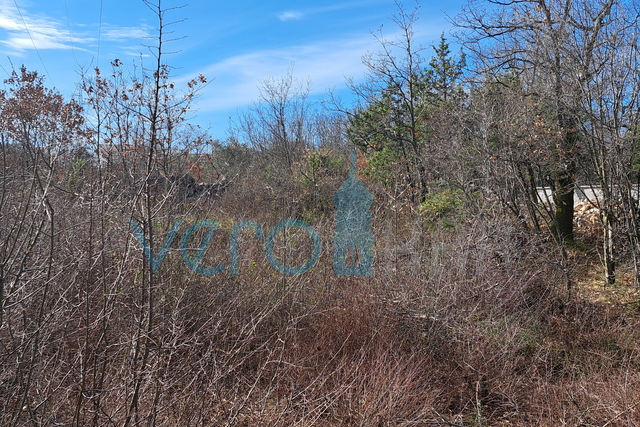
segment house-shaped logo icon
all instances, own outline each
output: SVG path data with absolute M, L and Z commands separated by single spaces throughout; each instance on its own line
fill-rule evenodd
M 356 160 L 355 152 L 351 154 L 351 165 L 348 177 L 336 193 L 334 197 L 334 203 L 337 209 L 335 234 L 333 239 L 334 247 L 334 276 L 371 276 L 373 261 L 373 244 L 375 240 L 370 229 L 371 216 L 369 210 L 373 201 L 373 197 L 364 184 L 359 180 L 355 166 Z

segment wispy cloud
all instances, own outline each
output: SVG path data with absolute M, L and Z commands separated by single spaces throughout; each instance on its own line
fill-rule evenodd
M 105 40 L 111 41 L 115 41 L 137 39 L 141 39 L 149 37 L 150 33 L 149 34 L 150 27 L 145 25 L 138 27 L 123 27 L 107 24 L 103 24 L 101 33 L 101 37 Z
M 312 9 L 312 13 L 323 13 L 363 7 L 364 6 L 371 6 L 372 0 L 362 0 L 358 1 L 350 1 L 332 4 Z M 384 0 L 376 0 L 378 1 L 373 1 L 373 3 L 388 3 Z
M 323 94 L 327 88 L 344 87 L 345 77 L 363 74 L 362 55 L 368 50 L 375 48 L 374 42 L 368 35 L 363 37 L 344 40 L 322 41 L 312 45 L 292 46 L 280 49 L 263 50 L 227 58 L 211 65 L 202 71 L 208 78 L 224 81 L 224 86 L 218 86 L 214 80 L 197 104 L 202 112 L 217 112 L 232 111 L 246 106 L 259 98 L 258 84 L 261 79 L 273 76 L 277 77 L 285 75 L 289 67 L 294 63 L 294 75 L 301 80 L 311 80 L 314 94 Z
M 34 17 L 17 8 L 15 4 L 8 0 L 0 0 L 0 29 L 7 30 L 7 35 L 6 39 L 0 39 L 0 42 L 16 51 L 21 51 L 34 49 L 34 44 L 39 49 L 71 49 L 72 43 L 81 41 L 78 38 L 74 41 L 69 32 L 58 22 L 54 20 L 40 17 Z
M 319 7 L 309 8 L 303 10 L 289 11 L 285 11 L 278 14 L 278 18 L 282 21 L 286 21 L 297 20 L 318 14 L 339 11 L 362 7 L 368 5 L 370 5 L 372 0 L 367 0 L 365 1 L 352 1 L 337 3 Z M 378 0 L 378 2 L 383 2 L 387 0 Z
M 285 21 L 298 20 L 302 19 L 304 15 L 304 13 L 297 11 L 286 11 L 279 14 L 278 17 L 281 21 Z
M 84 50 L 97 42 L 97 29 L 87 30 L 85 26 L 76 25 L 72 33 L 69 28 L 71 23 L 63 23 L 50 17 L 41 15 L 34 15 L 24 8 L 18 9 L 12 0 L 0 0 L 0 29 L 5 30 L 6 34 L 0 37 L 0 44 L 10 48 L 15 55 L 28 50 L 54 50 L 75 49 Z M 134 28 L 103 24 L 101 34 L 101 39 L 107 41 L 122 41 L 145 37 L 148 33 L 148 27 Z

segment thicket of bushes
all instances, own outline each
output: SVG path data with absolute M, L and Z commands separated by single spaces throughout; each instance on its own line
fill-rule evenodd
M 291 75 L 262 82 L 262 98 L 242 117 L 227 142 L 213 141 L 204 130 L 189 125 L 188 114 L 205 77 L 194 78 L 184 93 L 177 91 L 163 57 L 162 19 L 155 54 L 157 69 L 128 70 L 116 59 L 108 75 L 100 70 L 82 80 L 83 99 L 70 101 L 46 87 L 38 74 L 22 69 L 7 80 L 0 101 L 0 425 L 185 426 L 327 426 L 634 425 L 640 422 L 639 303 L 631 285 L 638 277 L 637 201 L 632 198 L 634 170 L 617 167 L 638 150 L 632 131 L 613 137 L 588 133 L 608 128 L 605 121 L 578 129 L 568 105 L 554 104 L 551 95 L 529 94 L 528 72 L 485 74 L 486 81 L 465 88 L 461 81 L 465 60 L 451 58 L 444 36 L 427 68 L 411 49 L 412 25 L 416 16 L 401 9 L 395 20 L 407 37 L 394 44 L 379 38 L 382 47 L 407 46 L 407 58 L 368 56 L 373 81 L 354 89 L 364 102 L 351 111 L 315 109 L 307 103 L 308 90 Z M 355 169 L 373 196 L 370 227 L 375 240 L 372 276 L 336 277 L 333 270 L 334 196 L 348 175 L 354 149 L 358 154 Z M 280 220 L 304 220 L 320 235 L 322 251 L 317 264 L 301 275 L 288 275 L 275 269 L 265 253 L 265 236 Z M 567 205 L 579 174 L 583 178 L 599 173 L 613 194 L 600 206 L 598 222 L 567 224 Z M 272 250 L 281 264 L 298 267 L 312 258 L 311 238 L 293 227 L 275 236 Z M 590 142 L 596 162 L 614 145 L 619 156 L 596 171 L 593 164 L 580 165 L 577 141 Z M 262 227 L 262 237 L 248 227 L 238 233 L 238 275 L 230 269 L 233 226 L 247 220 Z M 206 253 L 197 250 L 210 229 L 200 228 L 187 240 L 184 233 L 199 220 L 215 221 L 216 229 Z M 539 199 L 536 187 L 547 179 L 565 183 L 555 189 L 555 203 Z M 200 267 L 223 265 L 225 270 L 211 276 L 194 272 L 198 258 Z M 601 287 L 595 278 L 604 275 L 610 287 Z M 148 242 L 154 262 L 140 243 Z
M 332 244 L 335 211 L 327 203 L 346 177 L 346 161 L 332 161 L 333 170 L 317 177 L 321 191 L 309 192 L 304 179 L 266 178 L 265 164 L 256 156 L 249 164 L 250 173 L 239 175 L 220 198 L 178 199 L 172 189 L 154 194 L 159 201 L 154 219 L 158 249 L 174 219 L 185 220 L 149 289 L 143 253 L 128 224 L 136 201 L 126 190 L 98 177 L 107 173 L 91 161 L 73 176 L 70 171 L 52 176 L 43 208 L 36 187 L 30 200 L 24 192 L 37 178 L 19 166 L 20 153 L 5 147 L 3 229 L 11 231 L 16 246 L 3 245 L 5 262 L 0 385 L 2 425 L 408 425 L 628 425 L 639 422 L 635 407 L 639 394 L 637 306 L 595 302 L 583 296 L 578 285 L 567 291 L 567 277 L 580 281 L 580 273 L 567 271 L 555 240 L 529 232 L 503 214 L 499 202 L 477 195 L 463 200 L 445 224 L 406 203 L 395 202 L 379 184 L 362 177 L 374 195 L 372 230 L 376 238 L 374 272 L 372 277 L 333 277 Z M 321 261 L 305 274 L 290 277 L 275 270 L 266 259 L 263 241 L 247 230 L 240 233 L 240 274 L 229 274 L 229 237 L 233 224 L 248 218 L 268 229 L 287 217 L 307 220 L 323 238 Z M 200 218 L 220 221 L 202 265 L 226 264 L 226 271 L 212 276 L 198 275 L 186 267 L 180 255 L 179 240 L 186 228 Z M 292 235 L 277 255 L 291 265 L 301 265 L 311 252 L 310 238 Z M 568 266 L 591 269 L 589 248 L 570 249 Z M 72 193 L 67 187 L 71 175 L 77 182 Z M 190 246 L 196 247 L 202 234 L 196 233 Z M 151 298 L 154 322 L 149 323 Z M 344 153 L 331 153 L 338 160 Z

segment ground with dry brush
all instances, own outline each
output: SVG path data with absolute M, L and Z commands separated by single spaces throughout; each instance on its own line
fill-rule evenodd
M 469 203 L 468 210 L 445 225 L 427 220 L 407 205 L 390 200 L 384 191 L 374 188 L 373 231 L 376 239 L 373 277 L 333 277 L 332 264 L 333 213 L 328 203 L 343 178 L 327 179 L 316 192 L 296 187 L 296 183 L 270 182 L 249 173 L 219 199 L 166 204 L 157 220 L 160 242 L 178 211 L 186 225 L 207 217 L 221 222 L 204 264 L 228 263 L 229 234 L 234 223 L 248 218 L 268 229 L 283 218 L 300 218 L 310 222 L 323 238 L 323 254 L 315 268 L 300 276 L 284 276 L 268 264 L 261 241 L 247 231 L 241 233 L 240 274 L 197 275 L 184 266 L 175 242 L 156 276 L 154 323 L 147 326 L 142 251 L 129 230 L 126 196 L 102 205 L 95 200 L 101 188 L 84 187 L 84 195 L 58 194 L 56 212 L 65 212 L 57 224 L 55 264 L 47 275 L 30 270 L 12 292 L 0 329 L 0 425 L 328 426 L 533 426 L 628 426 L 640 424 L 640 388 L 639 343 L 640 298 L 626 284 L 604 289 L 597 283 L 598 259 L 593 247 L 570 248 L 568 264 L 563 264 L 559 248 L 548 237 L 532 234 L 510 221 L 489 201 Z M 310 242 L 302 236 L 291 236 L 279 256 L 297 266 L 310 255 Z M 45 241 L 33 255 L 34 266 L 44 267 L 48 247 Z

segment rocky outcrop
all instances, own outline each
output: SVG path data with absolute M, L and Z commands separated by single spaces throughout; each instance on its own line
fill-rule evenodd
M 178 197 L 185 199 L 203 197 L 208 197 L 217 198 L 228 188 L 231 182 L 224 178 L 218 182 L 207 184 L 209 183 L 197 183 L 195 179 L 189 174 L 176 174 L 169 178 L 170 191 Z

